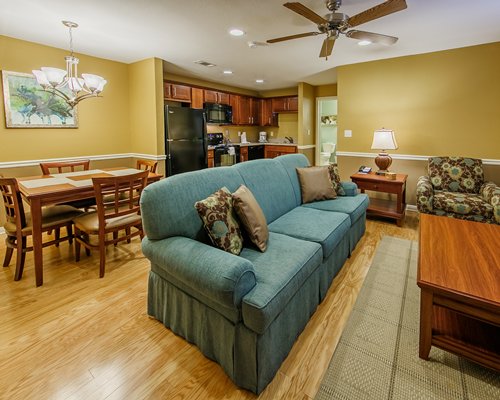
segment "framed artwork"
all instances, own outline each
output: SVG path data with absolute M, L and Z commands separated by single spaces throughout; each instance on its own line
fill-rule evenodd
M 321 123 L 324 125 L 336 125 L 337 123 L 337 115 L 324 115 L 326 116 L 321 116 Z
M 78 124 L 77 111 L 76 107 L 72 109 L 63 99 L 49 92 L 42 89 L 32 74 L 19 73 L 8 71 L 2 71 L 4 104 L 5 108 L 6 128 L 77 128 Z

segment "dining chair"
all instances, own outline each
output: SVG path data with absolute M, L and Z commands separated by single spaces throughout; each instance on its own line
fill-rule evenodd
M 88 255 L 91 250 L 99 250 L 100 258 L 100 268 L 99 277 L 103 277 L 105 273 L 106 246 L 126 240 L 129 243 L 131 238 L 137 236 L 144 237 L 139 201 L 143 189 L 146 185 L 149 171 L 145 171 L 122 176 L 92 178 L 96 200 L 97 210 L 74 218 L 75 234 L 75 253 L 76 261 L 80 261 L 80 254 L 81 246 L 84 246 Z M 97 243 L 90 238 L 97 235 Z M 108 238 L 108 234 L 112 234 L 112 238 Z M 121 230 L 124 234 L 118 235 Z
M 150 160 L 138 159 L 136 163 L 136 168 L 141 170 L 145 170 L 149 171 L 153 173 L 156 173 L 158 163 L 159 162 Z
M 32 235 L 31 216 L 29 212 L 25 212 L 17 180 L 14 178 L 5 178 L 0 175 L 0 189 L 4 203 L 6 219 L 4 226 L 6 234 L 6 250 L 3 267 L 8 267 L 15 249 L 17 251 L 16 266 L 14 278 L 17 281 L 21 279 L 23 272 L 25 260 L 25 256 L 28 251 L 32 251 L 33 248 L 27 246 L 27 238 Z M 64 205 L 46 207 L 42 209 L 42 233 L 48 232 L 54 230 L 56 234 L 54 239 L 42 243 L 42 247 L 46 247 L 52 245 L 56 245 L 66 240 L 72 243 L 73 236 L 72 229 L 72 219 L 84 212 L 73 207 Z M 66 227 L 67 232 L 67 236 L 60 237 L 59 233 L 61 227 Z
M 90 160 L 86 159 L 69 161 L 55 162 L 41 162 L 40 165 L 43 175 L 49 175 L 57 173 L 71 172 L 82 171 L 88 171 L 90 168 Z M 63 204 L 72 206 L 76 208 L 83 209 L 86 211 L 95 206 L 95 199 L 83 199 L 65 203 Z
M 40 165 L 43 175 L 49 175 L 53 173 L 74 172 L 80 169 L 84 171 L 90 169 L 90 160 L 86 159 L 84 160 L 65 161 L 59 162 L 41 162 Z

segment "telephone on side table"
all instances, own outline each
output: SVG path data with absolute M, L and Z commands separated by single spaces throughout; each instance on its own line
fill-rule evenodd
M 360 167 L 358 172 L 361 173 L 366 174 L 370 172 L 371 172 L 372 168 L 371 167 L 367 167 L 363 165 L 361 166 Z

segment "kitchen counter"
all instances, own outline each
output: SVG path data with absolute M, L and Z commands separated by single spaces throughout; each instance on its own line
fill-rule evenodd
M 297 144 L 295 143 L 285 143 L 267 142 L 263 143 L 257 142 L 250 142 L 246 143 L 232 143 L 229 145 L 234 145 L 242 147 L 249 146 L 265 145 L 268 146 L 295 146 L 296 148 Z
M 248 147 L 260 145 L 271 146 L 283 146 L 296 147 L 299 145 L 296 143 L 273 143 L 265 142 L 267 143 L 253 142 L 249 142 L 247 143 L 228 143 L 227 146 L 231 146 Z M 207 148 L 208 150 L 212 150 L 216 147 L 208 144 Z

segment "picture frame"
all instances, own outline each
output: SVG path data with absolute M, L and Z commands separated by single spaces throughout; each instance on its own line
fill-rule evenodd
M 48 91 L 43 90 L 36 80 L 33 74 L 29 74 L 2 70 L 2 77 L 6 128 L 78 128 L 78 115 L 76 105 L 73 109 L 61 98 Z
M 322 116 L 321 117 L 321 124 L 324 125 L 336 125 L 337 123 L 337 115 L 324 115 Z

